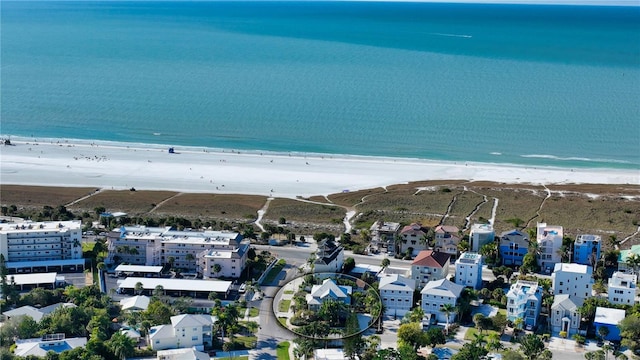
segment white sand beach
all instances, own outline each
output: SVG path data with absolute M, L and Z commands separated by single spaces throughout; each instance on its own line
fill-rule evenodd
M 139 145 L 119 143 L 81 141 L 18 139 L 11 138 L 12 146 L 0 146 L 0 184 L 80 187 L 84 186 L 109 189 L 166 190 L 190 192 L 268 195 L 293 198 L 299 196 L 323 195 L 423 180 L 483 180 L 510 183 L 558 184 L 575 183 L 614 184 L 640 184 L 640 172 L 634 170 L 541 168 L 477 163 L 449 163 L 418 160 L 371 157 L 285 154 L 175 147 L 175 154 L 168 154 L 168 146 Z

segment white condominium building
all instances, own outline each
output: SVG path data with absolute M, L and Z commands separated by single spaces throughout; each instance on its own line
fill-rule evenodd
M 574 298 L 580 298 L 585 299 L 592 296 L 592 286 L 593 282 L 592 273 L 592 269 L 590 266 L 571 263 L 557 263 L 551 276 L 554 295 L 567 294 Z
M 35 222 L 28 221 L 13 223 L 0 223 L 0 252 L 4 257 L 6 262 L 20 262 L 82 259 L 82 249 L 81 245 L 82 235 L 81 220 L 59 221 Z

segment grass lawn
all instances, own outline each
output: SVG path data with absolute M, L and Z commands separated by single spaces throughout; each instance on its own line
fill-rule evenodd
M 506 309 L 498 309 L 498 313 L 502 314 L 506 316 L 507 314 L 507 313 Z
M 280 360 L 289 360 L 289 351 L 290 343 L 288 342 L 284 342 L 277 345 L 277 359 Z
M 281 259 L 272 268 L 265 279 L 265 283 L 268 284 L 272 282 L 279 274 L 282 270 L 286 264 L 286 261 L 283 259 Z
M 257 342 L 257 337 L 255 336 L 236 336 L 234 340 L 234 342 L 240 346 L 245 348 L 246 349 L 250 349 L 254 348 Z
M 282 300 L 279 304 L 279 311 L 282 312 L 287 312 L 289 309 L 291 302 L 291 300 Z
M 278 321 L 284 326 L 287 327 L 286 321 L 288 319 L 284 317 L 278 317 Z
M 294 291 L 292 290 L 287 290 L 283 293 L 289 295 L 294 294 Z
M 476 328 L 469 328 L 465 334 L 465 335 L 464 339 L 468 341 L 473 341 L 474 339 L 474 335 L 478 332 Z M 484 330 L 483 333 L 483 335 L 489 336 L 490 334 L 495 333 L 499 335 L 500 334 L 496 331 L 492 330 Z
M 259 316 L 259 308 L 252 307 L 249 311 L 249 317 L 254 317 Z

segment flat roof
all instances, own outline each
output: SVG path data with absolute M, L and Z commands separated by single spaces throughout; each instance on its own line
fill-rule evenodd
M 229 289 L 232 283 L 231 281 L 211 280 L 172 279 L 156 278 L 128 277 L 118 284 L 120 288 L 128 288 L 133 289 L 138 282 L 142 283 L 144 290 L 154 290 L 159 285 L 161 285 L 165 291 L 192 291 L 211 292 L 226 293 Z
M 617 325 L 624 319 L 626 314 L 625 310 L 619 309 L 601 307 L 597 307 L 595 314 L 594 323 L 604 324 L 611 325 Z
M 125 265 L 121 264 L 121 265 L 116 266 L 115 271 L 120 272 L 127 272 L 150 273 L 159 273 L 161 272 L 163 267 L 161 266 L 154 266 L 132 265 Z
M 51 272 L 49 273 L 41 273 L 19 274 L 14 274 L 6 276 L 8 281 L 13 280 L 16 285 L 44 284 L 52 284 L 56 282 L 57 272 Z
M 51 260 L 37 261 L 28 261 L 6 262 L 6 268 L 17 268 L 30 267 L 53 266 L 60 266 L 81 265 L 85 265 L 85 258 L 80 258 L 78 259 Z

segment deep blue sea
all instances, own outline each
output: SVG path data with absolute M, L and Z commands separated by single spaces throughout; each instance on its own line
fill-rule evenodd
M 269 2 L 33 1 L 1 1 L 1 135 L 87 139 L 289 152 L 310 152 L 573 167 L 602 167 L 640 169 L 640 7 L 564 6 L 354 2 Z

